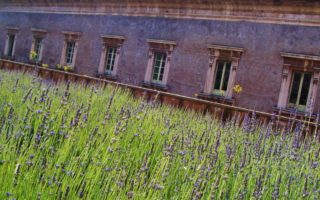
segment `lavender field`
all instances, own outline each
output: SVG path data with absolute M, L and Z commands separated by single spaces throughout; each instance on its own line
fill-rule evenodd
M 302 123 L 293 132 L 285 131 L 279 132 L 271 128 L 271 124 L 262 128 L 254 118 L 246 118 L 240 126 L 236 119 L 223 123 L 209 116 L 203 116 L 192 112 L 175 109 L 152 102 L 146 102 L 132 98 L 129 91 L 109 86 L 104 88 L 94 85 L 86 87 L 74 84 L 64 84 L 56 85 L 29 75 L 0 71 L 0 199 L 154 199 L 320 199 L 320 173 L 319 158 L 320 146 L 316 135 L 302 139 Z

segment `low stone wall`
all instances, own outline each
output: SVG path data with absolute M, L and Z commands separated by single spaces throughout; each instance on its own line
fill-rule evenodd
M 320 126 L 319 120 L 314 117 L 302 116 L 289 117 L 284 113 L 281 112 L 272 114 L 230 105 L 214 102 L 204 100 L 156 90 L 133 85 L 126 84 L 93 77 L 47 68 L 39 67 L 39 66 L 16 62 L 8 60 L 0 59 L 0 69 L 13 71 L 15 70 L 33 74 L 44 79 L 51 80 L 57 83 L 71 81 L 84 85 L 85 87 L 94 84 L 98 84 L 102 86 L 108 85 L 112 85 L 130 90 L 135 97 L 144 99 L 148 101 L 155 101 L 155 99 L 160 103 L 183 109 L 192 110 L 204 114 L 209 114 L 223 121 L 233 118 L 236 118 L 241 124 L 245 120 L 248 124 L 248 119 L 253 120 L 257 123 L 264 125 L 271 123 L 276 130 L 280 131 L 284 129 L 294 129 L 299 122 L 306 131 L 306 134 L 311 134 L 316 132 L 320 134 L 319 126 Z

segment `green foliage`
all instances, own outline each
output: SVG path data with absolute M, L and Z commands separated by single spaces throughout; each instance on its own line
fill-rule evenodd
M 223 124 L 211 117 L 159 105 L 155 102 L 148 103 L 132 98 L 129 91 L 107 86 L 103 89 L 97 86 L 84 87 L 74 84 L 62 84 L 57 86 L 27 75 L 0 71 L 0 199 L 120 199 L 304 199 L 320 199 L 319 190 L 320 177 L 319 156 L 320 146 L 312 136 L 302 140 L 299 128 L 293 133 L 283 132 L 279 133 L 272 130 L 269 125 L 265 127 L 260 126 L 254 118 L 246 118 L 240 127 L 236 119 Z

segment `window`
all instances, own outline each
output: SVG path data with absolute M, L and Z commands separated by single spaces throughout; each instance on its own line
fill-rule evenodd
M 73 69 L 74 71 L 75 65 L 76 57 L 78 49 L 78 46 L 81 35 L 81 33 L 77 32 L 63 32 L 65 38 L 64 39 L 64 43 L 61 56 L 60 63 L 61 66 L 70 66 L 72 71 Z
M 106 73 L 112 74 L 112 73 L 114 66 L 116 54 L 117 49 L 114 47 L 109 47 L 107 53 L 106 58 L 106 62 L 105 60 L 106 65 L 105 67 L 106 69 Z
M 5 57 L 10 58 L 8 59 L 13 59 L 15 54 L 15 49 L 17 37 L 17 34 L 19 30 L 18 28 L 11 27 L 7 27 L 7 38 L 4 53 Z
M 72 65 L 74 56 L 75 44 L 75 42 L 73 41 L 69 42 L 67 42 L 66 52 L 65 59 L 65 63 L 69 65 Z
M 15 54 L 13 54 L 15 39 L 15 35 L 13 34 L 8 34 L 8 45 L 6 55 L 10 57 L 11 57 Z
M 36 60 L 40 60 L 40 57 L 42 45 L 42 38 L 35 38 L 35 50 L 34 50 L 36 54 Z
M 31 53 L 32 51 L 36 54 L 31 54 L 30 52 L 30 60 L 33 61 L 40 62 L 42 59 L 42 54 L 44 45 L 43 44 L 44 39 L 47 33 L 47 31 L 43 29 L 32 29 L 33 37 L 31 48 Z
M 209 45 L 210 56 L 209 61 L 209 66 L 203 92 L 201 93 L 199 97 L 205 97 L 206 99 L 214 98 L 212 99 L 219 98 L 223 98 L 232 99 L 233 88 L 235 81 L 236 73 L 238 64 L 240 59 L 243 52 L 243 48 L 225 46 L 217 45 Z
M 120 50 L 123 43 L 125 39 L 123 36 L 109 35 L 102 35 L 102 43 L 103 41 L 102 49 L 98 71 L 98 76 L 112 79 L 116 79 L 117 71 L 119 60 Z
M 149 48 L 148 61 L 147 67 L 144 80 L 143 82 L 143 86 L 154 87 L 152 88 L 159 89 L 165 89 L 167 84 L 169 71 L 170 68 L 171 58 L 174 48 L 177 44 L 173 41 L 155 40 L 147 40 L 149 44 Z
M 308 112 L 312 113 L 314 109 L 314 104 L 317 93 L 318 84 L 320 75 L 320 57 L 300 54 L 284 53 L 281 54 L 284 59 L 281 87 L 277 107 L 279 108 L 290 109 L 294 108 L 296 110 L 301 111 Z
M 298 72 L 294 72 L 293 75 L 291 86 L 289 101 L 289 106 L 296 107 L 300 109 L 304 109 L 307 104 L 308 97 L 309 93 L 310 86 L 312 74 L 308 73 Z
M 167 55 L 164 53 L 155 53 L 154 58 L 152 81 L 153 82 L 157 83 L 161 83 L 163 79 L 164 72 L 166 61 Z
M 213 93 L 216 94 L 220 95 L 222 93 L 220 92 L 225 93 L 227 90 L 228 83 L 231 69 L 231 62 L 227 61 L 218 61 L 217 64 L 216 74 L 214 84 L 214 89 Z

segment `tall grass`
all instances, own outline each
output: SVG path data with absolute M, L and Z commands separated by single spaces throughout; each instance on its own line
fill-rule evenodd
M 104 88 L 97 86 L 84 87 L 76 84 L 65 84 L 55 85 L 28 75 L 0 71 L 0 199 L 173 199 L 320 199 L 320 177 L 319 156 L 320 146 L 315 136 L 301 139 L 303 125 L 297 127 L 294 132 L 276 132 L 271 128 L 272 124 L 262 128 L 254 118 L 247 118 L 240 127 L 235 119 L 223 124 L 209 116 L 203 116 L 190 112 L 159 105 L 155 102 L 148 103 L 132 98 L 128 91 L 107 86 Z

